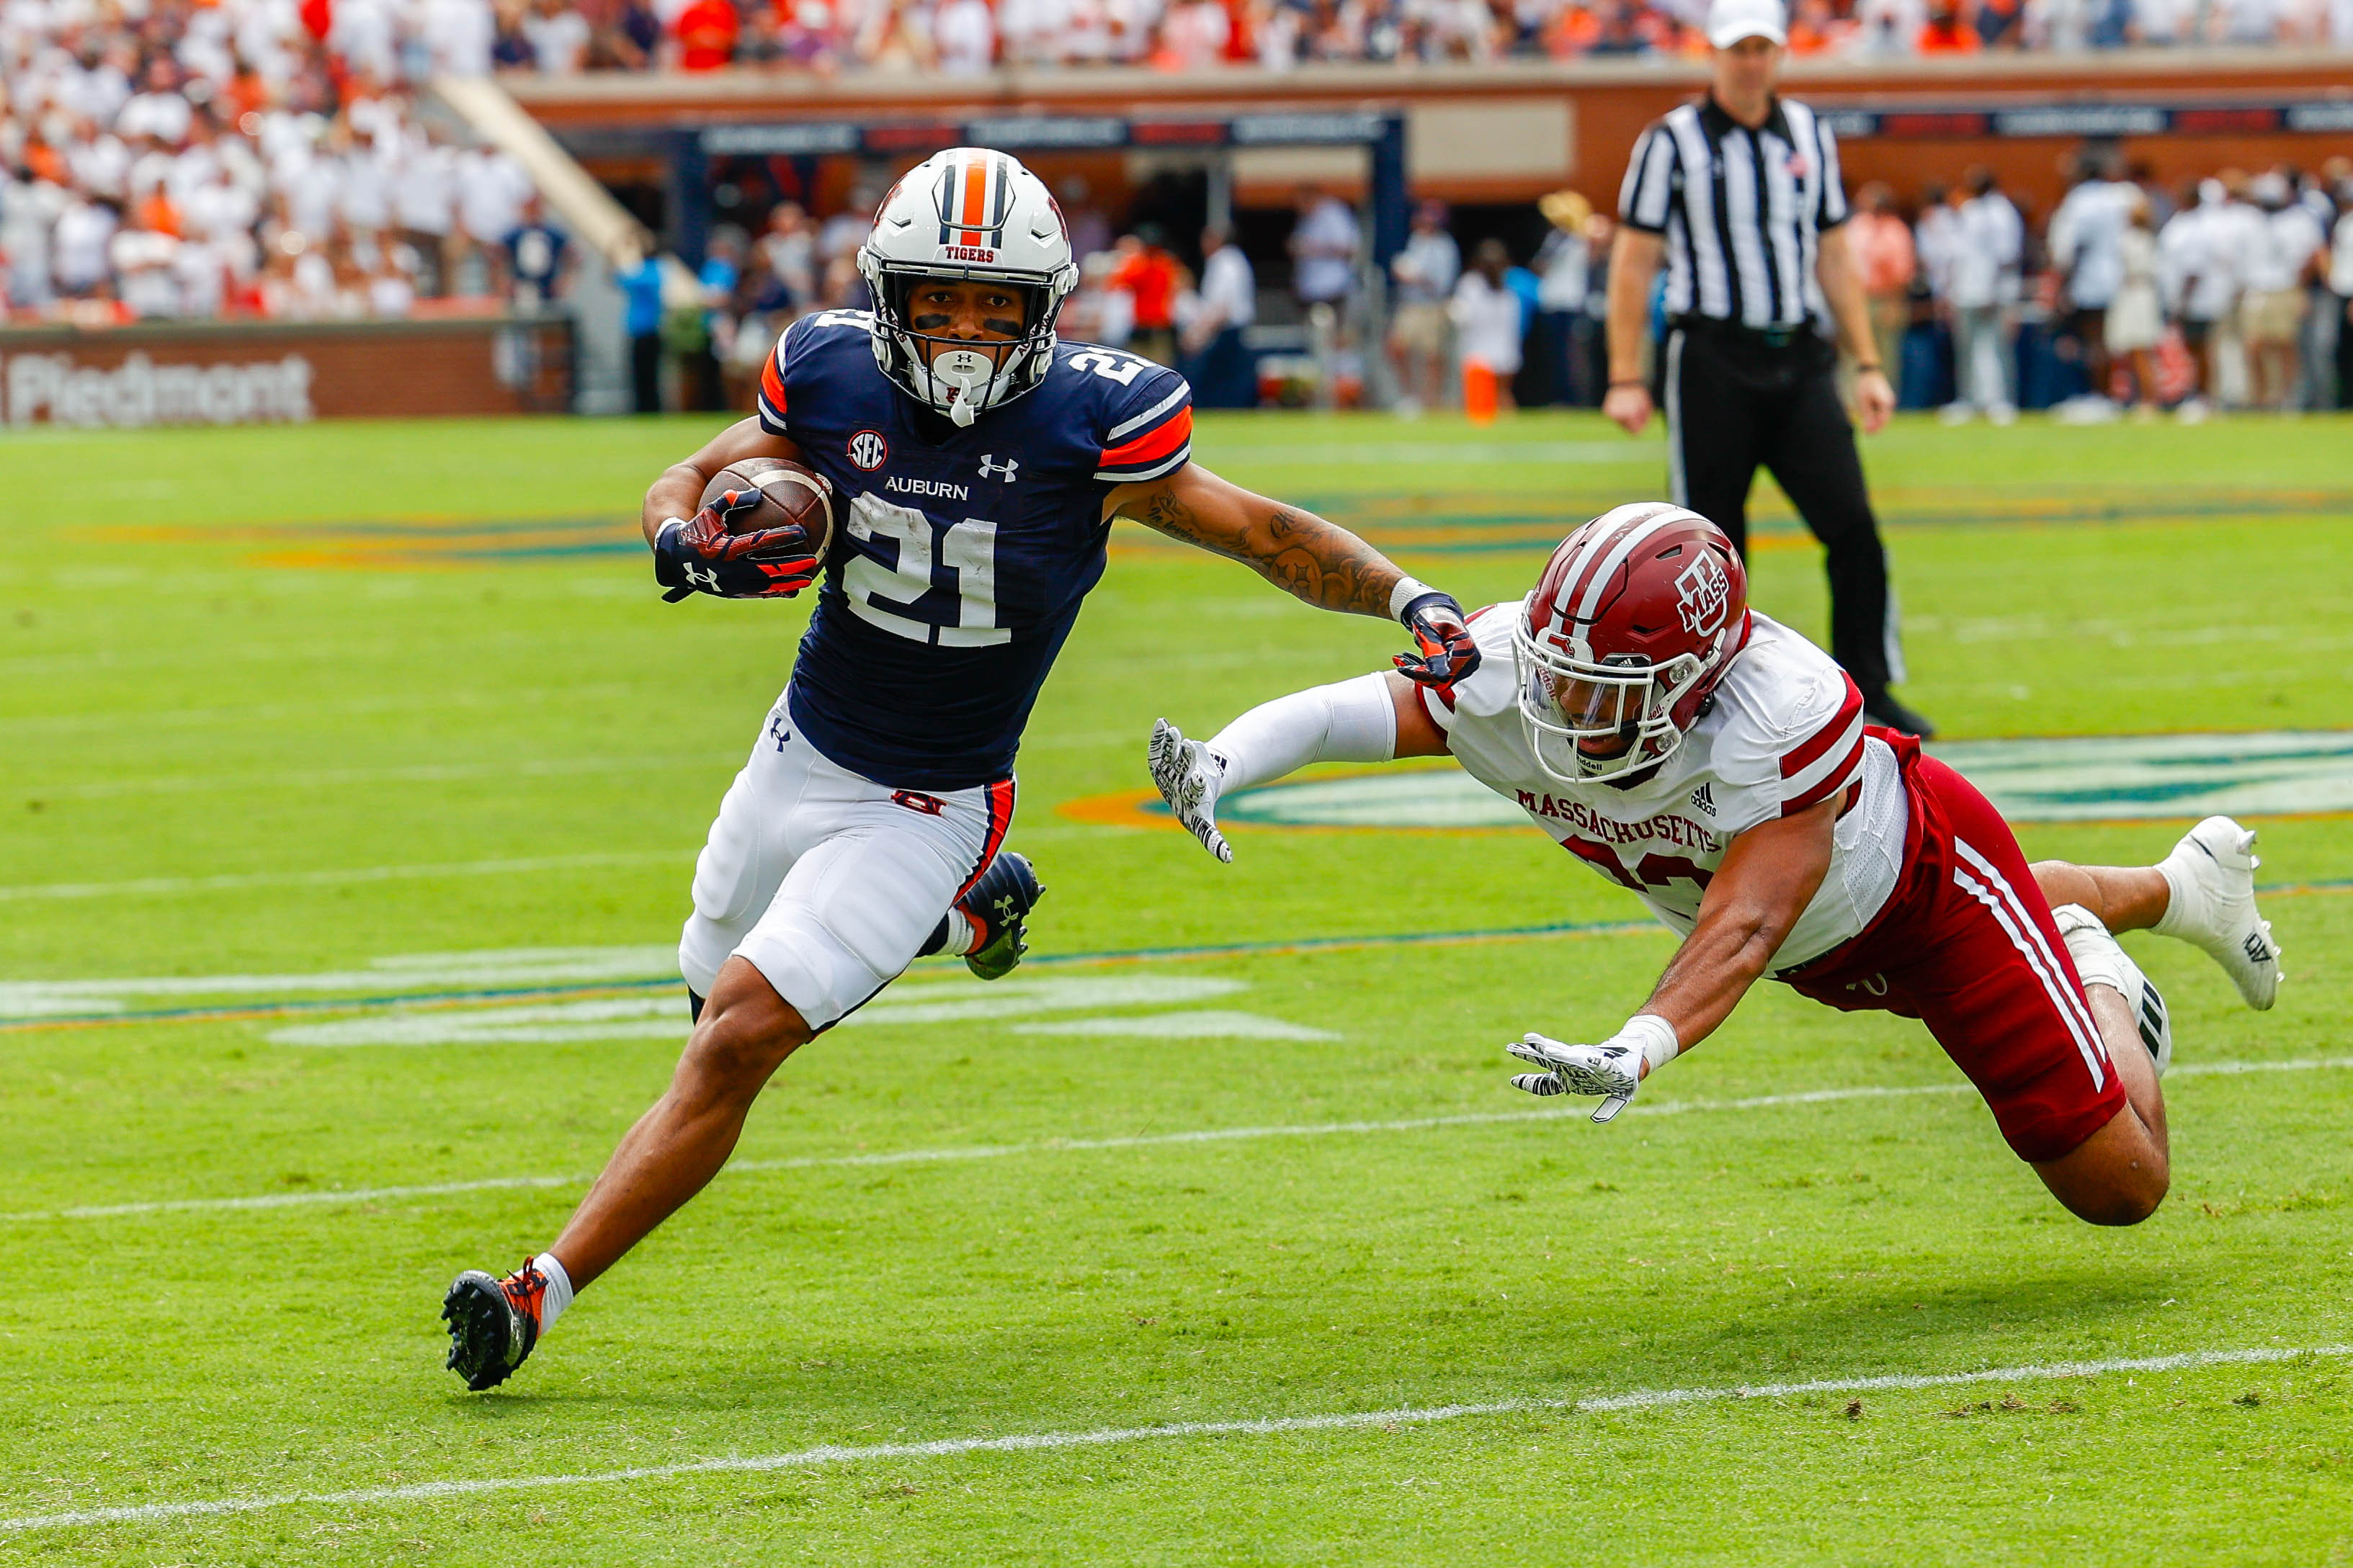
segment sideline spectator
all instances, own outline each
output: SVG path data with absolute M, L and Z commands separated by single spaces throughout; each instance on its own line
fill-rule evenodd
M 802 205 L 788 200 L 778 203 L 769 215 L 768 231 L 759 243 L 767 268 L 786 290 L 795 311 L 807 311 L 818 300 L 817 236 Z
M 566 235 L 544 220 L 541 198 L 534 193 L 523 201 L 516 226 L 501 237 L 511 298 L 515 310 L 524 314 L 535 313 L 554 304 L 563 294 L 574 263 Z
M 1951 423 L 1981 412 L 1996 424 L 2010 424 L 2016 417 L 2015 362 L 2010 341 L 2010 317 L 2017 302 L 2024 227 L 2016 209 L 1998 189 L 1991 171 L 1981 166 L 1971 169 L 1953 195 L 1956 216 L 1948 266 L 1947 298 L 1955 340 L 1956 402 L 1944 411 Z
M 2122 278 L 2105 322 L 2105 346 L 2112 360 L 2122 360 L 2129 366 L 2133 385 L 2130 405 L 2140 417 L 2151 417 L 2161 396 L 2157 379 L 2156 352 L 2163 334 L 2164 320 L 2158 280 L 2158 250 L 2151 205 L 2145 195 L 2133 205 L 2121 242 Z
M 1499 239 L 1483 239 L 1474 250 L 1472 266 L 1458 280 L 1448 310 L 1455 329 L 1466 411 L 1473 420 L 1483 421 L 1513 407 L 1511 382 L 1521 367 L 1525 313 L 1518 294 L 1510 288 L 1505 276 L 1511 265 L 1508 250 Z
M 2337 196 L 2339 213 L 2335 225 L 2327 279 L 2337 319 L 2337 334 L 2335 351 L 2337 383 L 2336 407 L 2353 410 L 2353 173 L 2349 173 L 2337 183 Z
M 660 413 L 662 406 L 660 388 L 664 274 L 659 258 L 649 252 L 635 268 L 618 276 L 625 300 L 624 326 L 630 346 L 633 412 L 640 415 Z
M 2203 416 L 2221 385 L 2218 362 L 2223 331 L 2234 311 L 2238 289 L 2234 260 L 2225 232 L 2226 189 L 2219 179 L 2209 178 L 2186 186 L 2177 211 L 2158 233 L 2159 286 L 2179 326 L 2191 369 L 2191 389 L 2176 410 L 2181 418 L 2193 421 Z
M 1590 327 L 1586 310 L 1593 289 L 1593 257 L 1587 233 L 1594 216 L 1589 200 L 1573 189 L 1549 193 L 1538 201 L 1538 210 L 1550 226 L 1532 263 L 1538 279 L 1533 337 L 1540 375 L 1536 384 L 1544 402 L 1575 405 L 1593 402 L 1584 372 L 1588 352 L 1579 338 L 1579 326 Z
M 1216 408 L 1255 407 L 1258 402 L 1255 371 L 1244 342 L 1244 330 L 1255 321 L 1256 287 L 1253 268 L 1226 228 L 1213 225 L 1202 232 L 1200 242 L 1204 260 L 1199 287 L 1185 310 L 1183 373 L 1193 386 L 1197 406 Z
M 2284 175 L 2274 170 L 2250 183 L 2249 193 L 2263 218 L 2247 252 L 2242 331 L 2250 358 L 2250 399 L 2256 407 L 2289 408 L 2299 380 L 2300 338 L 2308 301 L 2304 283 L 2326 240 L 2309 213 L 2297 202 Z
M 1311 184 L 1302 184 L 1295 192 L 1294 204 L 1298 217 L 1288 245 L 1293 262 L 1293 293 L 1304 308 L 1326 304 L 1335 311 L 1336 324 L 1345 332 L 1355 283 L 1355 262 L 1359 242 L 1359 226 L 1351 206 Z
M 1919 267 L 1912 231 L 1896 212 L 1893 191 L 1884 182 L 1872 182 L 1858 194 L 1856 211 L 1848 225 L 1848 245 L 1863 285 L 1879 363 L 1887 369 L 1900 401 L 1904 391 L 1901 382 L 1902 342 L 1909 319 L 1909 292 Z
M 1174 366 L 1176 359 L 1175 306 L 1183 279 L 1180 265 L 1163 245 L 1159 226 L 1146 222 L 1121 239 L 1113 250 L 1118 259 L 1107 285 L 1128 294 L 1133 305 L 1132 331 L 1127 345 L 1129 351 L 1160 364 Z
M 1427 199 L 1417 205 L 1407 243 L 1392 259 L 1390 269 L 1396 285 L 1388 346 L 1400 395 L 1397 412 L 1407 416 L 1440 404 L 1445 385 L 1449 303 L 1461 269 L 1459 246 L 1447 228 L 1448 214 L 1444 204 Z
M 2063 278 L 2070 329 L 2083 346 L 2091 397 L 2105 400 L 2110 386 L 2110 366 L 2105 346 L 2105 315 L 2122 279 L 2122 237 L 2137 188 L 2116 177 L 2113 155 L 2085 156 L 2078 161 L 2078 179 L 2051 218 L 2048 240 L 2051 258 Z

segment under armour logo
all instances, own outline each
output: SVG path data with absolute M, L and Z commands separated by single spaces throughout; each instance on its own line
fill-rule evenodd
M 1716 806 L 1713 798 L 1711 784 L 1704 784 L 1690 794 L 1690 802 L 1694 810 L 1711 816 L 1716 812 Z
M 2272 962 L 2272 956 L 2260 931 L 2251 931 L 2244 940 L 2243 948 L 2251 962 L 2260 963 Z
M 768 733 L 776 742 L 776 751 L 781 753 L 791 739 L 785 711 L 780 710 L 772 713 Z
M 691 563 L 686 566 L 685 574 L 691 584 L 702 591 L 714 594 L 720 592 L 721 581 L 715 570 L 700 563 Z
M 994 463 L 993 454 L 984 454 L 978 467 L 979 477 L 985 479 L 1000 476 L 1008 483 L 1015 482 L 1017 471 L 1019 465 L 1018 460 L 1011 458 L 1002 464 Z

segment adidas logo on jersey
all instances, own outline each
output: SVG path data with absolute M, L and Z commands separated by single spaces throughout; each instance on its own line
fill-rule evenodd
M 1704 784 L 1692 792 L 1689 798 L 1694 809 L 1704 816 L 1713 816 L 1716 810 L 1710 784 Z

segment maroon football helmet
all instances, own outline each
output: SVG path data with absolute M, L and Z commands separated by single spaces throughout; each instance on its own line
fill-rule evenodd
M 1666 502 L 1622 505 L 1578 528 L 1556 549 L 1514 630 L 1521 716 L 1538 765 L 1554 779 L 1571 784 L 1625 777 L 1655 765 L 1672 753 L 1701 714 L 1725 668 L 1746 641 L 1750 626 L 1745 567 L 1726 535 L 1704 517 Z

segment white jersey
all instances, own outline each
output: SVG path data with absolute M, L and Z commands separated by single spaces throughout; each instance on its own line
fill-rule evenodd
M 1782 973 L 1820 956 L 1861 933 L 1890 897 L 1901 872 L 1908 811 L 1894 753 L 1883 741 L 1864 734 L 1861 694 L 1837 664 L 1806 639 L 1758 614 L 1747 645 L 1730 661 L 1709 709 L 1656 772 L 1625 781 L 1564 785 L 1539 767 L 1519 713 L 1513 635 L 1518 604 L 1491 605 L 1470 618 L 1482 658 L 1474 674 L 1444 692 L 1417 688 L 1465 772 L 1524 809 L 1535 824 L 1602 875 L 1631 889 L 1679 936 L 1693 931 L 1705 889 L 1736 835 L 1852 791 L 1851 802 L 1836 824 L 1831 865 L 1819 890 L 1775 956 L 1774 970 Z

